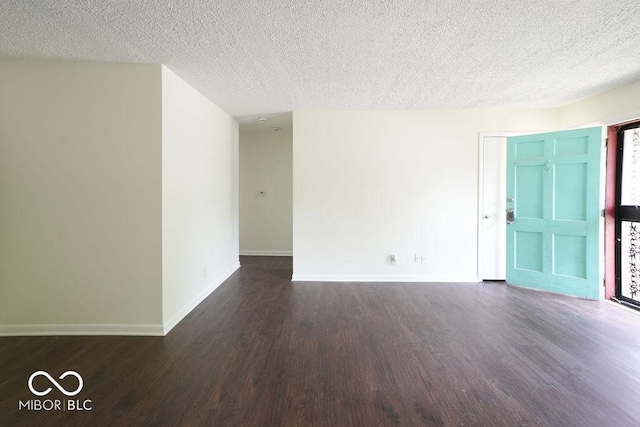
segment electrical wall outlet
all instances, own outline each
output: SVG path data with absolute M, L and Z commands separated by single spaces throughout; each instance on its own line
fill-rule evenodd
M 427 263 L 427 259 L 426 257 L 421 255 L 422 254 L 414 254 L 414 263 L 421 264 L 425 264 Z

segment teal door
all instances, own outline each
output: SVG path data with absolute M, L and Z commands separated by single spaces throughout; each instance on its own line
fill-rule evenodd
M 506 279 L 510 284 L 594 299 L 599 299 L 599 259 L 598 255 L 599 231 L 600 156 L 602 136 L 601 127 L 514 137 L 507 138 L 507 257 Z

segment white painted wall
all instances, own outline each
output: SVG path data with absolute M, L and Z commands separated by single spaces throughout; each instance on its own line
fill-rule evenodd
M 542 131 L 555 129 L 557 125 L 553 110 L 462 110 L 458 111 L 422 111 L 294 112 L 293 203 L 293 224 L 294 280 L 360 280 L 477 281 L 478 133 L 493 131 Z M 426 264 L 414 264 L 415 253 L 426 258 Z M 399 262 L 393 266 L 387 257 L 396 253 Z
M 162 65 L 99 64 L 59 62 L 0 61 L 0 83 L 0 334 L 164 334 L 238 267 L 238 123 Z
M 61 334 L 80 333 L 161 334 L 170 329 L 238 266 L 238 127 L 234 120 L 164 67 L 157 65 L 101 64 L 2 60 L 0 68 L 0 334 Z M 294 118 L 293 165 L 293 220 L 294 276 L 304 280 L 476 280 L 478 132 L 505 131 L 543 131 L 601 123 L 607 124 L 640 116 L 637 103 L 640 81 L 559 109 L 528 111 L 483 110 L 402 112 L 295 112 Z M 413 264 L 415 253 L 425 256 L 426 264 Z M 398 256 L 398 265 L 391 265 L 386 257 L 393 252 Z
M 169 330 L 231 274 L 238 266 L 238 124 L 234 119 L 166 68 L 162 66 L 162 232 L 163 320 L 165 332 Z
M 573 128 L 603 125 L 611 125 L 639 118 L 640 116 L 640 80 L 633 82 L 596 95 L 557 109 L 556 113 L 558 118 L 560 128 Z
M 291 255 L 292 250 L 293 209 L 292 142 L 292 132 L 254 131 L 240 131 L 240 253 L 244 255 Z
M 86 333 L 162 334 L 161 271 L 161 67 L 155 65 L 103 64 L 3 60 L 0 67 L 0 334 Z

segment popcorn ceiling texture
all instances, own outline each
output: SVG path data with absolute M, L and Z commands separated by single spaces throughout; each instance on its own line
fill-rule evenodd
M 155 63 L 162 63 L 235 117 L 298 110 L 491 108 L 496 107 L 533 108 L 559 106 L 633 80 L 640 78 L 640 2 L 636 0 L 548 0 L 526 1 L 500 0 L 378 0 L 335 0 L 317 1 L 283 0 L 126 0 L 1 0 L 0 5 L 0 57 Z

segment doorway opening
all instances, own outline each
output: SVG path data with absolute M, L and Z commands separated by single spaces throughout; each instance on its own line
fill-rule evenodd
M 292 257 L 293 251 L 293 154 L 292 113 L 276 113 L 240 119 L 239 142 L 239 256 L 283 256 Z
M 615 169 L 616 173 L 615 184 L 615 204 L 614 208 L 615 220 L 615 297 L 620 301 L 640 308 L 640 121 L 619 126 L 615 131 L 615 152 L 616 156 Z
M 601 229 L 598 225 L 600 208 L 600 154 L 602 150 L 602 128 L 596 127 L 567 131 L 530 134 L 515 133 L 479 134 L 478 276 L 479 280 L 510 280 L 512 284 L 595 299 L 599 297 L 601 280 L 599 262 Z M 507 136 L 513 137 L 513 146 L 507 144 Z M 507 156 L 507 145 L 511 148 L 511 157 Z

